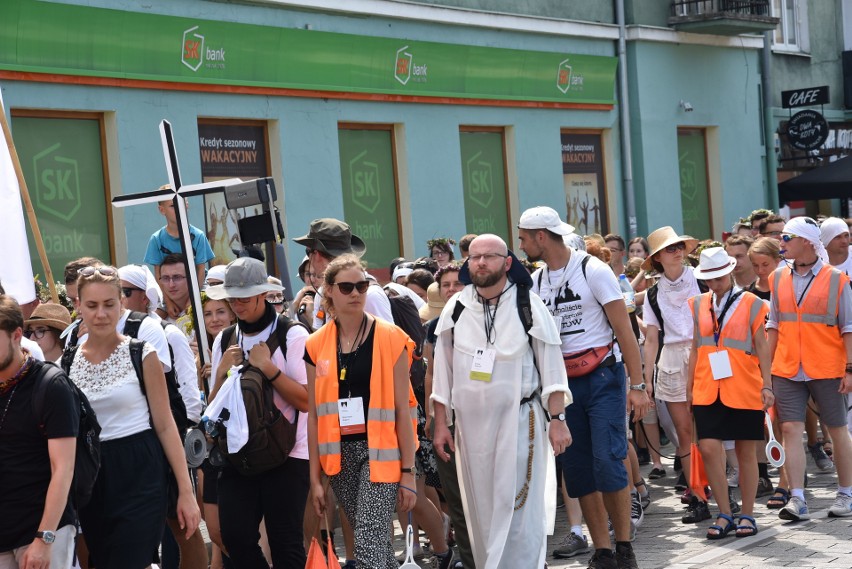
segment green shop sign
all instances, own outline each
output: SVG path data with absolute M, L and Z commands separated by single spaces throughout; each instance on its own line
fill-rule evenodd
M 4 0 L 0 24 L 0 70 L 145 81 L 295 90 L 309 93 L 385 94 L 391 96 L 541 102 L 570 105 L 614 105 L 615 57 L 529 51 L 428 42 L 204 20 L 30 0 Z
M 476 234 L 489 233 L 498 235 L 511 245 L 511 236 L 509 231 L 504 160 L 504 141 L 502 132 L 470 132 L 462 131 L 460 135 L 461 158 L 462 162 L 465 220 L 467 232 Z

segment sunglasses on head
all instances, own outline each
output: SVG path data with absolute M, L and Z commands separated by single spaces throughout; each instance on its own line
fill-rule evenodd
M 122 294 L 127 298 L 131 297 L 132 294 L 137 291 L 141 291 L 142 289 L 137 288 L 133 287 L 121 287 Z
M 89 266 L 78 269 L 78 275 L 85 277 L 90 277 L 97 273 L 109 277 L 117 275 L 117 270 L 109 266 L 103 266 L 93 267 Z
M 333 286 L 337 286 L 339 291 L 343 294 L 346 295 L 352 294 L 353 290 L 357 289 L 358 293 L 361 294 L 365 293 L 370 285 L 370 281 L 365 280 L 352 283 L 354 282 L 341 282 L 333 283 L 332 287 Z
M 683 241 L 675 244 L 667 246 L 664 249 L 666 252 L 672 254 L 678 251 L 683 251 L 686 249 L 686 245 Z
M 782 242 L 789 242 L 793 239 L 799 237 L 799 236 L 792 234 L 785 234 L 781 235 Z

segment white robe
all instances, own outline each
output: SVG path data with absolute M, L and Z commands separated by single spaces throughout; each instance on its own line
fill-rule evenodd
M 505 291 L 498 304 L 494 329 L 496 358 L 490 383 L 469 379 L 475 350 L 486 346 L 483 308 L 472 284 L 448 301 L 438 324 L 432 399 L 446 406 L 448 425 L 452 417 L 450 409 L 455 411 L 456 462 L 462 499 L 476 565 L 480 569 L 516 569 L 520 567 L 544 567 L 546 551 L 546 535 L 553 532 L 556 493 L 553 452 L 546 431 L 548 424 L 538 399 L 520 406 L 520 401 L 540 388 L 544 407 L 552 392 L 565 392 L 565 405 L 572 403 L 561 351 L 561 341 L 554 322 L 540 298 L 530 292 L 533 321 L 531 349 L 517 310 L 515 286 Z M 526 483 L 529 452 L 529 409 L 536 415 L 532 475 L 527 499 L 522 508 L 515 512 L 516 496 Z M 451 317 L 457 301 L 466 306 L 455 325 Z M 535 365 L 536 361 L 542 374 L 540 380 Z

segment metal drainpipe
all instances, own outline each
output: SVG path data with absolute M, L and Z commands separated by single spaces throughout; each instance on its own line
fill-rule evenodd
M 774 140 L 775 132 L 772 108 L 771 49 L 772 31 L 766 31 L 764 35 L 764 42 L 761 61 L 762 65 L 762 98 L 764 122 L 764 135 L 766 156 L 765 161 L 767 184 L 766 188 L 768 208 L 777 212 L 780 206 L 779 201 L 777 175 L 777 161 Z
M 636 237 L 638 232 L 635 191 L 633 181 L 632 150 L 631 139 L 626 52 L 626 30 L 624 10 L 624 0 L 615 0 L 616 19 L 619 27 L 618 54 L 619 111 L 620 127 L 622 170 L 624 188 L 625 204 L 628 222 L 628 232 L 630 238 Z

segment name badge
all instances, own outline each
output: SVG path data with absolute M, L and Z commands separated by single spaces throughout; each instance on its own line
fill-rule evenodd
M 338 399 L 338 415 L 342 435 L 362 434 L 366 432 L 366 428 L 363 404 L 363 400 L 361 397 Z
M 721 350 L 709 353 L 709 358 L 713 380 L 720 380 L 733 376 L 731 364 L 727 350 Z
M 470 379 L 479 381 L 490 382 L 493 370 L 496 354 L 496 350 L 489 348 L 477 349 L 474 355 L 472 367 L 470 373 Z

